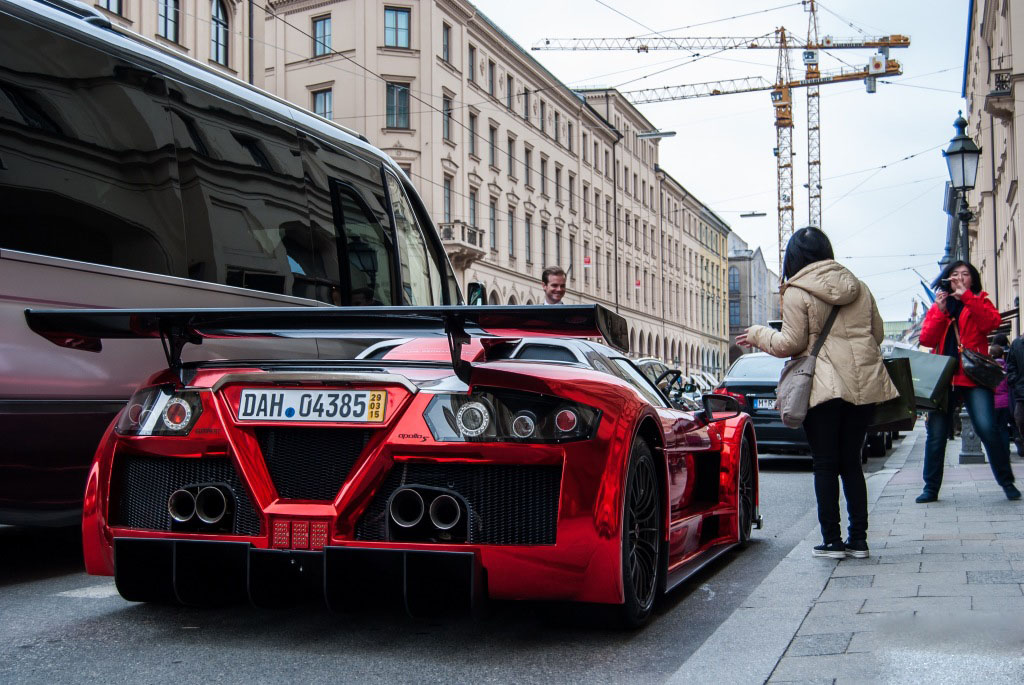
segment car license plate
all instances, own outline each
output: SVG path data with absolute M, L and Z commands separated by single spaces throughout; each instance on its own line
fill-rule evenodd
M 754 409 L 776 409 L 776 399 L 754 399 Z
M 270 389 L 243 389 L 237 417 L 241 420 L 262 420 L 308 422 L 384 422 L 387 392 L 379 390 L 322 390 Z

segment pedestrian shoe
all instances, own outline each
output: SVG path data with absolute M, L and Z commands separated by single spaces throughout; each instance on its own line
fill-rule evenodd
M 847 540 L 845 543 L 845 548 L 846 556 L 860 559 L 869 557 L 869 549 L 866 540 Z
M 830 543 L 818 545 L 813 548 L 812 555 L 816 557 L 821 557 L 837 559 L 844 559 L 847 554 L 846 548 L 843 542 L 839 541 Z
M 1012 483 L 1003 487 L 1006 496 L 1008 500 L 1017 500 L 1021 499 L 1021 493 Z
M 937 495 L 927 492 L 922 492 L 915 500 L 916 503 L 928 503 L 937 501 Z

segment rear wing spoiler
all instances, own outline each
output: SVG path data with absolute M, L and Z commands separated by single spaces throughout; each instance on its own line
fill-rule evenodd
M 97 352 L 102 349 L 101 339 L 159 338 L 162 342 L 169 367 L 180 373 L 182 348 L 187 344 L 200 344 L 207 338 L 271 337 L 288 338 L 364 337 L 368 338 L 444 336 L 448 338 L 453 367 L 459 378 L 468 383 L 472 364 L 461 359 L 461 347 L 473 337 L 521 337 L 526 334 L 572 337 L 603 337 L 609 345 L 621 351 L 628 351 L 628 325 L 623 317 L 598 304 L 548 306 L 326 307 L 251 308 L 234 309 L 46 310 L 27 309 L 25 314 L 28 325 L 33 331 L 60 346 Z

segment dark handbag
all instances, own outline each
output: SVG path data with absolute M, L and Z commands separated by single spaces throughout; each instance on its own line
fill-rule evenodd
M 1000 365 L 991 357 L 986 354 L 980 353 L 964 346 L 960 341 L 958 325 L 954 324 L 963 369 L 968 378 L 978 385 L 994 390 L 1005 378 L 1005 373 Z
M 959 367 L 958 360 L 952 356 L 930 353 L 897 347 L 892 350 L 891 356 L 895 358 L 908 358 L 910 362 L 916 408 L 930 410 L 944 408 L 953 377 Z
M 916 406 L 912 373 L 910 360 L 904 357 L 883 359 L 883 363 L 890 378 L 900 393 L 899 397 L 876 404 L 872 419 L 868 431 L 880 432 L 891 431 L 909 431 L 913 429 L 916 421 Z

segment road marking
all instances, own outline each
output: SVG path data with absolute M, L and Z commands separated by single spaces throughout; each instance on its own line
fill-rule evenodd
M 57 593 L 57 596 L 94 599 L 102 599 L 114 596 L 118 594 L 118 590 L 112 581 L 110 582 Z

